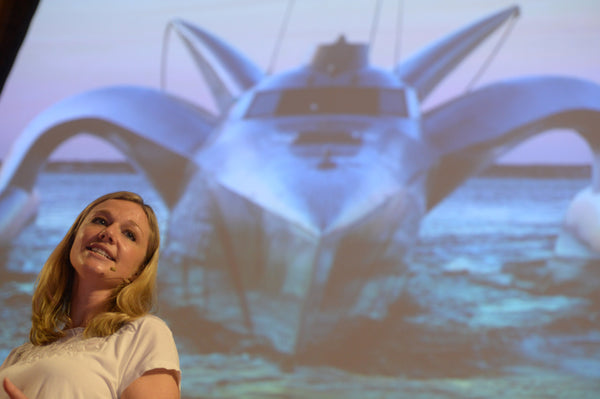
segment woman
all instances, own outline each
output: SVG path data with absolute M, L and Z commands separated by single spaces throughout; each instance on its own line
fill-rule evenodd
M 0 398 L 6 397 L 4 391 L 10 399 L 74 398 L 179 398 L 180 375 L 178 355 L 171 332 L 162 320 L 148 313 L 154 304 L 160 238 L 158 224 L 153 210 L 136 194 L 128 192 L 117 192 L 102 196 L 87 206 L 77 218 L 66 235 L 49 257 L 38 277 L 32 303 L 32 325 L 29 342 L 13 350 L 0 368 L 4 389 L 0 391 Z

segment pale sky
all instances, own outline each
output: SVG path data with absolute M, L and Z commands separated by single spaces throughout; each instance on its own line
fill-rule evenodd
M 0 99 L 0 159 L 5 157 L 16 137 L 36 115 L 63 98 L 97 87 L 123 84 L 158 87 L 163 33 L 168 21 L 174 18 L 182 18 L 216 34 L 243 52 L 266 70 L 269 66 L 288 1 L 279 0 L 143 0 L 42 0 Z M 508 39 L 480 81 L 479 85 L 514 77 L 536 74 L 556 74 L 582 77 L 600 83 L 600 53 L 597 49 L 600 37 L 600 0 L 526 0 L 518 2 L 522 12 Z M 395 41 L 398 1 L 386 0 L 383 4 L 371 54 L 372 64 L 392 68 L 394 49 L 399 48 L 402 58 L 428 43 L 484 16 L 513 4 L 507 1 L 439 0 L 406 0 L 402 2 L 400 41 Z M 343 32 L 351 42 L 368 42 L 376 3 L 371 0 L 296 0 L 275 64 L 275 73 L 307 62 L 317 44 L 334 40 Z M 504 158 L 504 162 L 535 163 L 588 163 L 592 156 L 584 141 L 572 133 L 559 131 L 546 134 L 523 145 Z M 168 75 L 168 90 L 210 108 L 202 82 L 188 55 L 182 51 L 178 39 L 171 39 Z M 461 92 L 481 65 L 497 41 L 497 37 L 489 42 L 444 82 L 425 106 L 429 106 L 444 101 Z M 61 146 L 53 155 L 53 159 L 121 159 L 121 155 L 108 145 L 91 138 L 76 138 Z

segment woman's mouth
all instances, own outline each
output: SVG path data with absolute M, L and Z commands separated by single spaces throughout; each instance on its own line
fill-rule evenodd
M 90 246 L 85 249 L 88 249 L 90 251 L 100 255 L 112 261 L 116 260 L 107 252 L 107 251 L 100 247 L 92 246 Z

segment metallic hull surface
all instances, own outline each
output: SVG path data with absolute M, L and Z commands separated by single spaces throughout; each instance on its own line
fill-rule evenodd
M 419 222 L 425 211 L 423 198 L 424 180 L 406 178 L 403 173 L 415 174 L 415 169 L 406 169 L 401 173 L 392 167 L 386 167 L 385 156 L 376 162 L 368 154 L 385 140 L 393 156 L 399 140 L 405 140 L 405 136 L 378 134 L 372 145 L 364 145 L 350 155 L 330 159 L 336 165 L 324 170 L 317 167 L 320 156 L 277 157 L 290 144 L 278 139 L 265 143 L 271 135 L 259 131 L 261 139 L 248 133 L 251 129 L 243 125 L 244 134 L 236 134 L 237 148 L 248 148 L 252 145 L 272 146 L 272 157 L 253 160 L 240 155 L 240 151 L 221 151 L 220 142 L 213 143 L 210 152 L 201 155 L 207 161 L 202 172 L 190 181 L 191 195 L 186 195 L 172 213 L 172 224 L 180 227 L 171 233 L 168 248 L 178 244 L 181 254 L 202 254 L 201 260 L 181 256 L 183 269 L 203 266 L 202 288 L 192 300 L 206 317 L 239 332 L 251 334 L 284 353 L 298 353 L 327 335 L 339 321 L 355 317 L 384 318 L 388 304 L 398 298 L 404 273 L 403 258 L 416 236 Z M 277 196 L 254 185 L 265 184 L 277 188 Z M 341 201 L 359 194 L 370 201 Z M 234 171 L 254 171 L 260 179 Z M 291 195 L 296 199 L 295 208 L 289 207 Z M 342 148 L 331 145 L 333 152 L 341 153 Z M 230 149 L 233 143 L 225 138 Z M 189 232 L 180 236 L 176 231 Z M 393 132 L 389 125 L 384 131 Z M 278 179 L 278 173 L 286 178 Z

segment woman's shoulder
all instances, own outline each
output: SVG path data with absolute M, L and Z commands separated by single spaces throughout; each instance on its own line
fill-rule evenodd
M 0 366 L 0 369 L 7 367 L 17 362 L 22 356 L 33 348 L 35 348 L 28 341 L 12 349 L 6 357 L 3 362 Z
M 172 337 L 172 332 L 167 323 L 161 318 L 155 315 L 150 314 L 146 314 L 127 323 L 120 330 L 121 333 L 133 333 L 134 335 L 157 336 L 168 336 Z
M 137 318 L 130 322 L 135 328 L 169 328 L 167 322 L 161 318 L 153 314 L 147 314 Z
M 123 371 L 121 388 L 125 389 L 134 381 L 148 371 L 158 369 L 167 370 L 174 375 L 178 383 L 180 382 L 180 371 L 179 356 L 173 335 L 165 320 L 150 314 L 138 318 L 126 324 L 120 331 L 125 331 L 115 341 L 120 365 L 119 369 Z

